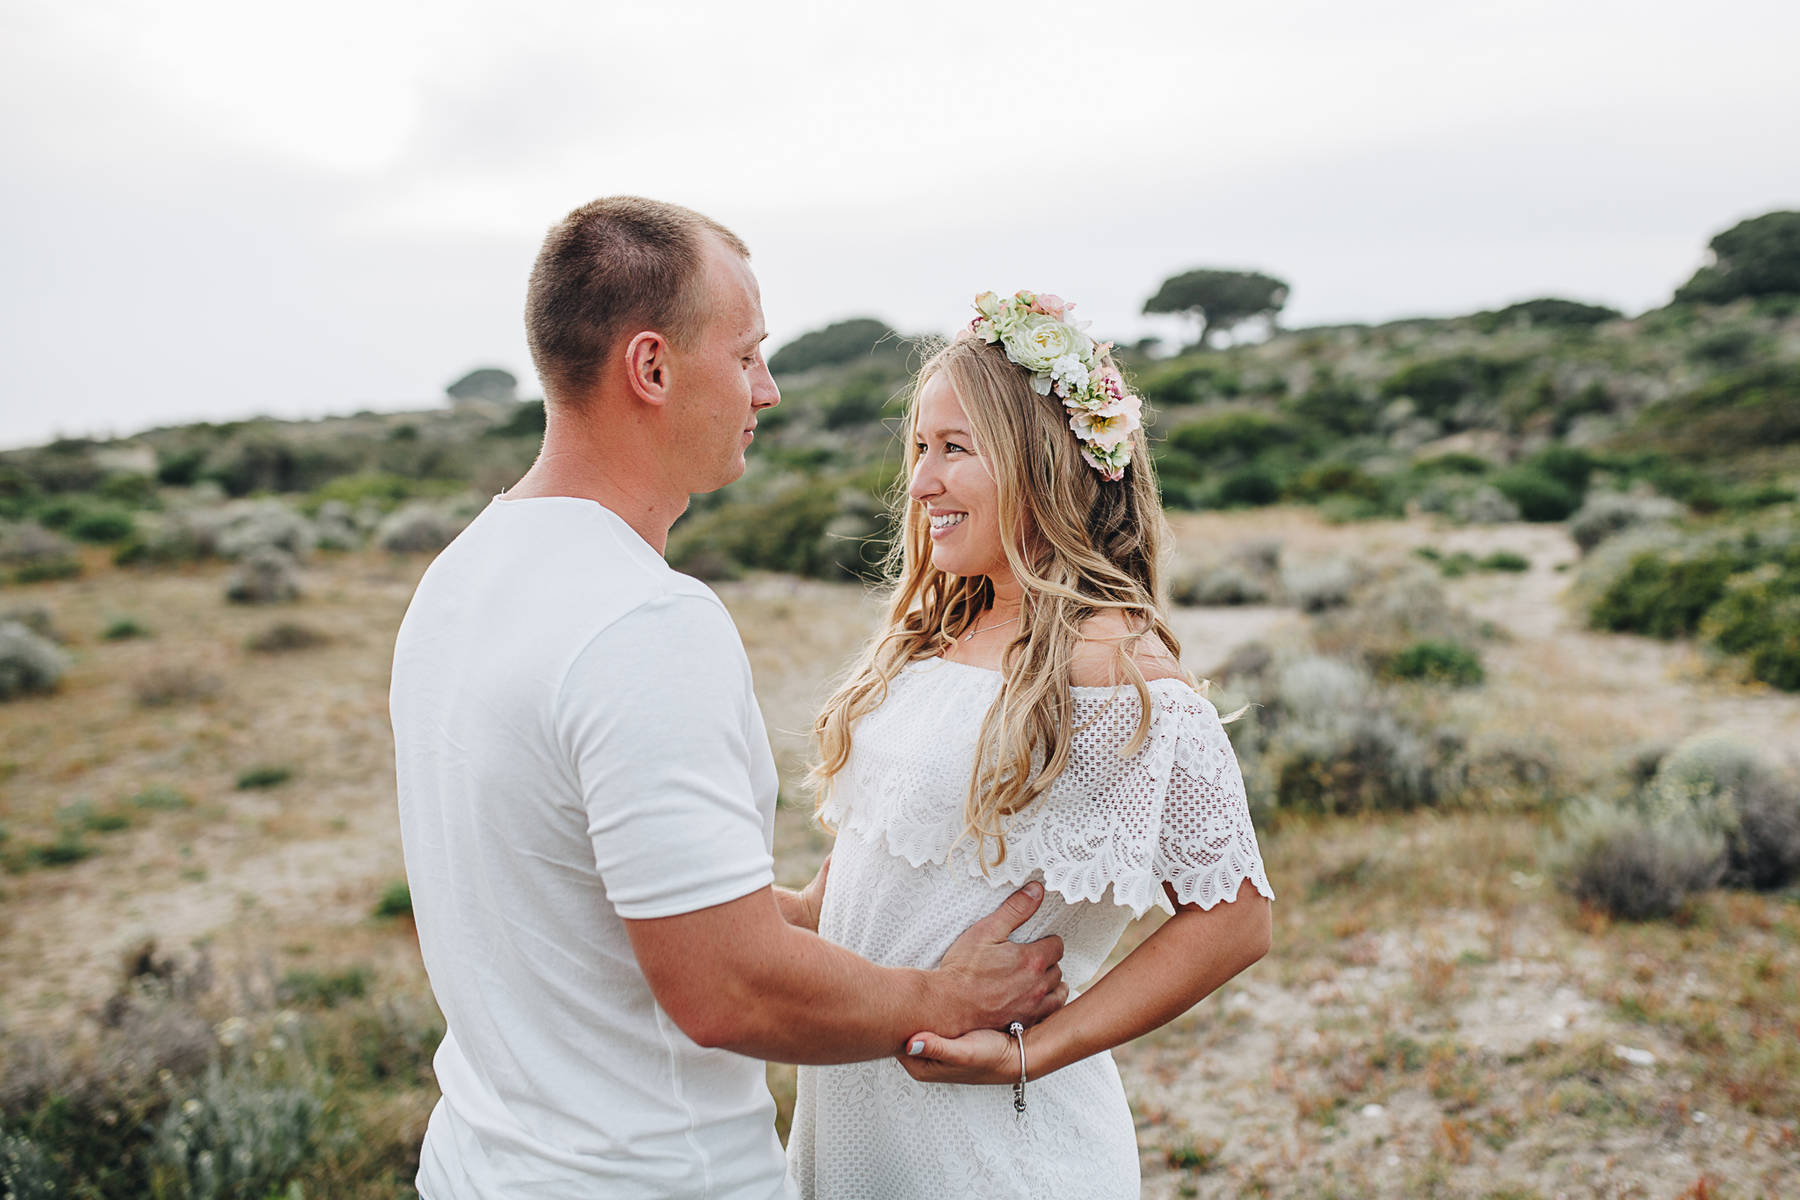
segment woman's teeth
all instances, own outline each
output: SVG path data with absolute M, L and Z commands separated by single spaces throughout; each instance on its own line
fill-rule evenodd
M 954 514 L 934 515 L 930 517 L 932 529 L 945 529 L 961 523 L 965 517 L 967 513 L 952 513 Z

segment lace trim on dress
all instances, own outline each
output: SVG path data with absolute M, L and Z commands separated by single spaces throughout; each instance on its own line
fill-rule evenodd
M 999 688 L 999 673 L 943 660 L 909 665 L 891 684 L 886 702 L 858 722 L 851 759 L 820 815 L 828 822 L 905 859 L 912 866 L 959 863 L 970 874 L 1015 887 L 1035 877 L 1069 902 L 1098 902 L 1108 894 L 1139 917 L 1152 906 L 1175 910 L 1161 884 L 1169 883 L 1180 903 L 1206 907 L 1235 898 L 1244 879 L 1271 898 L 1236 759 L 1214 707 L 1182 680 L 1151 680 L 1152 718 L 1146 742 L 1131 758 L 1118 757 L 1137 727 L 1140 705 L 1134 688 L 1076 688 L 1074 697 L 1077 728 L 1068 767 L 1037 804 L 1007 821 L 1007 859 L 985 869 L 973 840 L 963 835 L 963 802 L 981 718 Z

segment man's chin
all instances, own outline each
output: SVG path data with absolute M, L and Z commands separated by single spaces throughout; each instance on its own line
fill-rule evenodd
M 706 494 L 719 490 L 741 478 L 747 469 L 746 458 L 740 453 L 729 467 L 725 468 L 716 479 L 706 485 L 694 489 L 693 494 Z

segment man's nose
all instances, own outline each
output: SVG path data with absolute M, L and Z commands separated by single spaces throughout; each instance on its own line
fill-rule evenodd
M 758 410 L 775 406 L 781 399 L 779 390 L 766 363 L 759 363 L 757 378 L 753 383 L 752 396 L 753 408 Z

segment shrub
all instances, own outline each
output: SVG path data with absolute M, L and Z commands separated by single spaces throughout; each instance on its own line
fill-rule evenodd
M 1215 495 L 1215 503 L 1221 507 L 1252 507 L 1272 504 L 1281 498 L 1281 485 L 1274 473 L 1265 468 L 1253 465 L 1236 469 L 1225 476 L 1220 482 Z
M 129 538 L 135 533 L 135 523 L 131 513 L 115 508 L 90 508 L 75 517 L 67 526 L 68 534 L 77 541 L 102 544 L 118 543 Z
M 1520 508 L 1498 488 L 1490 484 L 1484 484 L 1469 492 L 1455 497 L 1450 502 L 1450 513 L 1456 520 L 1473 524 L 1495 524 L 1512 522 L 1520 518 Z
M 1155 408 L 1179 407 L 1200 403 L 1206 399 L 1236 397 L 1242 390 L 1241 382 L 1235 372 L 1221 362 L 1206 358 L 1183 357 L 1157 366 L 1145 372 L 1137 382 L 1139 393 Z
M 7 1200 L 60 1200 L 68 1194 L 64 1175 L 52 1157 L 28 1138 L 17 1134 L 0 1133 L 0 1198 Z
M 1477 653 L 1455 642 L 1426 640 L 1414 643 L 1404 648 L 1388 662 L 1385 673 L 1394 678 L 1447 684 L 1458 687 L 1476 686 L 1485 680 L 1485 672 Z
M 1564 839 L 1552 864 L 1564 887 L 1577 899 L 1620 919 L 1641 921 L 1672 916 L 1692 894 L 1711 887 L 1719 880 L 1723 859 L 1722 838 L 1688 813 L 1650 814 L 1636 807 L 1589 799 L 1575 808 L 1565 822 Z
M 1728 653 L 1746 656 L 1752 677 L 1786 691 L 1800 690 L 1800 560 L 1786 563 L 1769 563 L 1730 578 L 1719 601 L 1708 609 L 1701 621 L 1700 630 L 1715 646 Z
M 250 637 L 246 642 L 246 648 L 254 653 L 269 654 L 280 654 L 308 649 L 330 643 L 329 636 L 309 626 L 293 622 L 282 622 L 271 626 Z
M 1291 564 L 1283 571 L 1282 582 L 1289 601 L 1307 612 L 1318 612 L 1347 603 L 1356 581 L 1356 572 L 1350 561 L 1344 558 L 1333 558 L 1298 564 Z
M 462 524 L 454 520 L 438 506 L 425 504 L 410 504 L 396 511 L 381 522 L 374 535 L 375 542 L 384 550 L 397 554 L 436 553 L 449 544 L 461 530 Z
M 836 322 L 824 328 L 803 334 L 770 355 L 768 365 L 771 372 L 783 374 L 797 373 L 816 367 L 867 360 L 877 347 L 894 336 L 894 331 L 884 322 L 868 316 Z
M 81 576 L 83 569 L 82 563 L 74 557 L 66 557 L 33 561 L 17 568 L 13 575 L 14 581 L 21 584 L 67 580 Z
M 1347 383 L 1327 379 L 1316 383 L 1304 393 L 1285 402 L 1284 407 L 1298 419 L 1341 436 L 1353 436 L 1370 432 L 1374 429 L 1378 415 L 1376 405 L 1361 390 Z
M 0 621 L 0 701 L 7 701 L 23 695 L 52 692 L 58 687 L 67 668 L 66 658 L 55 645 L 19 621 Z
M 1268 597 L 1268 589 L 1261 580 L 1242 567 L 1228 563 L 1187 568 L 1173 574 L 1170 585 L 1170 596 L 1175 603 L 1184 605 L 1225 606 L 1263 603 Z
M 1678 745 L 1661 763 L 1647 790 L 1663 805 L 1689 804 L 1713 814 L 1712 823 L 1726 836 L 1724 882 L 1729 886 L 1769 889 L 1780 887 L 1800 875 L 1800 785 L 1779 773 L 1756 749 L 1728 734 L 1712 732 L 1695 735 Z
M 1737 565 L 1735 557 L 1712 547 L 1692 552 L 1644 550 L 1635 554 L 1596 599 L 1588 614 L 1593 627 L 1619 632 L 1631 632 L 1667 639 L 1693 634 L 1707 610 L 1724 596 L 1726 582 Z
M 487 431 L 487 436 L 500 437 L 541 437 L 547 426 L 544 401 L 540 399 L 520 402 L 510 410 L 505 420 Z
M 1595 492 L 1589 495 L 1571 520 L 1570 534 L 1584 554 L 1589 553 L 1603 541 L 1627 529 L 1643 525 L 1670 522 L 1682 514 L 1682 506 L 1672 500 L 1645 493 Z
M 1510 572 L 1524 572 L 1530 569 L 1530 560 L 1525 556 L 1512 551 L 1500 550 L 1491 553 L 1478 560 L 1476 565 L 1483 570 Z
M 1270 729 L 1258 772 L 1269 776 L 1278 809 L 1327 813 L 1409 809 L 1435 804 L 1456 783 L 1460 747 L 1454 738 L 1429 735 L 1403 722 L 1363 670 L 1337 659 L 1311 656 L 1284 663 L 1273 675 L 1273 690 L 1267 696 Z
M 153 811 L 177 811 L 191 807 L 193 802 L 186 794 L 174 788 L 163 785 L 155 785 L 131 797 L 130 803 L 137 808 Z
M 73 865 L 90 857 L 96 852 L 92 845 L 85 840 L 80 829 L 66 824 L 59 832 L 54 841 L 30 846 L 25 851 L 26 859 L 30 864 L 43 867 L 55 867 Z
M 1759 340 L 1755 330 L 1744 327 L 1725 327 L 1707 333 L 1690 346 L 1688 352 L 1689 357 L 1699 361 L 1725 366 L 1741 365 L 1751 357 Z
M 276 991 L 283 1003 L 300 1006 L 330 1008 L 347 999 L 363 998 L 367 993 L 373 975 L 368 967 L 357 965 L 340 971 L 325 973 L 306 970 L 289 971 L 282 979 Z
M 1489 396 L 1495 393 L 1513 372 L 1513 364 L 1466 354 L 1459 354 L 1442 358 L 1417 362 L 1399 371 L 1381 385 L 1381 394 L 1386 397 L 1406 397 L 1412 400 L 1418 412 L 1429 417 L 1440 418 L 1448 414 L 1466 398 Z
M 240 790 L 251 790 L 272 788 L 288 782 L 293 776 L 293 769 L 283 766 L 265 765 L 252 768 L 240 774 L 237 778 L 235 787 Z
M 169 1110 L 156 1133 L 153 1152 L 153 1195 L 188 1200 L 264 1200 L 282 1192 L 289 1181 L 325 1148 L 327 1132 L 326 1110 L 322 1101 L 308 1088 L 266 1082 L 243 1072 L 226 1072 L 216 1067 L 207 1073 L 198 1092 Z
M 131 617 L 117 618 L 109 624 L 102 633 L 103 640 L 117 641 L 152 637 L 152 631 Z
M 1541 522 L 1561 521 L 1571 515 L 1581 503 L 1581 494 L 1561 480 L 1534 467 L 1524 466 L 1504 471 L 1493 479 L 1494 486 L 1517 507 L 1519 513 L 1526 521 Z
M 389 918 L 401 916 L 410 916 L 412 912 L 412 903 L 408 882 L 401 880 L 390 884 L 383 892 L 373 909 L 373 915 L 377 918 Z
M 133 690 L 136 703 L 143 707 L 165 707 L 183 703 L 199 702 L 211 699 L 219 693 L 223 683 L 218 677 L 186 664 L 169 664 L 154 667 L 135 680 Z
M 1175 427 L 1168 436 L 1170 445 L 1202 462 L 1220 465 L 1235 461 L 1248 461 L 1268 451 L 1300 441 L 1300 430 L 1283 418 L 1255 410 L 1237 410 L 1195 420 Z
M 244 604 L 268 604 L 289 602 L 297 598 L 300 592 L 294 559 L 287 553 L 273 546 L 262 546 L 248 554 L 228 582 L 225 595 L 230 602 Z

